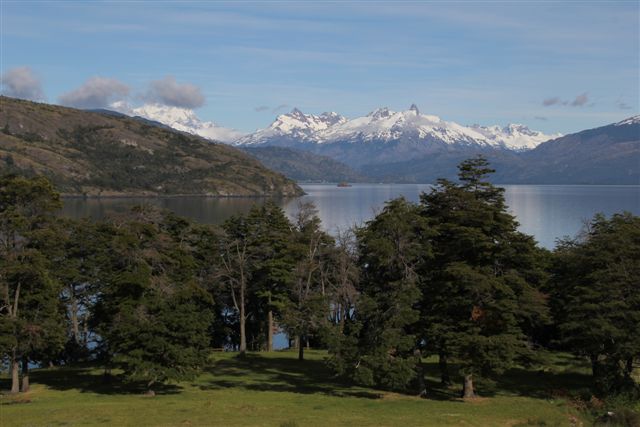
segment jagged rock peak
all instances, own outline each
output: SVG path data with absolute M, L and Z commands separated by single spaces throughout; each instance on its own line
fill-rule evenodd
M 393 113 L 394 112 L 390 111 L 388 107 L 382 107 L 375 110 L 368 114 L 368 116 L 373 118 L 374 119 L 379 119 L 386 118 L 390 117 Z
M 418 115 L 420 114 L 419 110 L 416 104 L 414 103 L 410 106 L 409 110 L 412 111 L 413 111 Z
M 299 117 L 305 117 L 304 113 L 296 107 L 294 107 L 289 114 L 290 116 Z

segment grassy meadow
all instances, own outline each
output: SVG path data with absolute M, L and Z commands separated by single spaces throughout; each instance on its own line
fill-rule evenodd
M 299 362 L 294 351 L 269 353 L 250 353 L 243 361 L 231 353 L 214 353 L 206 370 L 194 380 L 158 387 L 156 397 L 146 397 L 140 386 L 121 383 L 116 375 L 108 382 L 104 379 L 102 370 L 91 367 L 39 369 L 32 372 L 32 389 L 28 394 L 15 397 L 3 394 L 0 405 L 0 425 L 4 427 L 15 426 L 66 426 L 89 425 L 138 426 L 274 426 L 278 427 L 313 426 L 494 426 L 563 426 L 591 424 L 566 396 L 566 391 L 575 394 L 589 385 L 588 365 L 568 355 L 556 354 L 545 368 L 537 371 L 513 369 L 496 382 L 479 381 L 477 386 L 481 398 L 465 402 L 458 398 L 459 384 L 444 389 L 438 382 L 437 360 L 428 359 L 426 373 L 431 396 L 427 399 L 344 384 L 333 378 L 323 362 L 327 352 L 309 351 L 305 362 Z M 8 382 L 5 374 L 0 387 L 6 391 Z

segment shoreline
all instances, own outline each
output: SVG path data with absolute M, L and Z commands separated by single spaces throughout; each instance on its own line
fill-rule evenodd
M 308 193 L 303 192 L 301 195 L 284 195 L 280 194 L 264 195 L 222 195 L 200 194 L 169 194 L 165 195 L 151 194 L 126 194 L 104 195 L 88 195 L 73 193 L 61 193 L 60 197 L 64 199 L 129 199 L 133 198 L 148 199 L 162 199 L 185 198 L 199 198 L 222 199 L 237 199 L 235 198 L 254 199 L 276 198 L 285 199 L 293 199 L 302 197 Z

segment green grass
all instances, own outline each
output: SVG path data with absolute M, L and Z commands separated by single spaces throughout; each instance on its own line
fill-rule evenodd
M 298 362 L 294 352 L 250 354 L 242 360 L 229 353 L 214 354 L 206 371 L 194 381 L 173 384 L 159 389 L 156 397 L 144 397 L 139 388 L 124 385 L 116 378 L 109 385 L 102 379 L 102 371 L 92 368 L 63 368 L 35 370 L 32 374 L 32 392 L 16 397 L 2 396 L 0 403 L 0 426 L 66 426 L 89 425 L 140 426 L 277 426 L 297 427 L 310 426 L 480 426 L 570 426 L 570 416 L 580 416 L 564 399 L 553 397 L 553 390 L 565 389 L 576 390 L 589 386 L 588 372 L 582 362 L 565 355 L 555 355 L 547 369 L 536 371 L 512 370 L 496 382 L 478 382 L 478 390 L 483 397 L 472 402 L 464 402 L 456 397 L 460 387 L 442 388 L 437 383 L 437 365 L 434 360 L 427 360 L 427 379 L 432 398 L 425 399 L 346 384 L 333 378 L 323 363 L 326 352 L 309 351 L 305 362 Z M 8 381 L 3 377 L 0 387 L 7 390 Z

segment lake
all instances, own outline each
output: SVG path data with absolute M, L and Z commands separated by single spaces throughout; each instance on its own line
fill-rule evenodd
M 601 212 L 607 215 L 626 210 L 640 216 L 640 186 L 529 185 L 502 185 L 510 212 L 515 215 L 520 224 L 520 230 L 535 237 L 543 247 L 554 248 L 555 240 L 564 236 L 573 236 L 579 232 L 585 221 L 593 217 L 595 213 Z M 431 186 L 427 184 L 355 184 L 351 187 L 340 187 L 330 184 L 302 184 L 307 195 L 297 199 L 282 199 L 276 200 L 290 216 L 295 211 L 300 201 L 311 201 L 316 205 L 325 228 L 330 232 L 366 221 L 384 206 L 385 201 L 401 195 L 412 201 L 417 201 L 421 192 L 430 190 Z M 235 198 L 180 197 L 176 198 L 125 198 L 95 199 L 67 198 L 62 214 L 74 218 L 89 217 L 97 219 L 102 218 L 112 212 L 122 212 L 137 204 L 152 204 L 168 209 L 202 223 L 219 224 L 234 214 L 247 212 L 254 203 L 262 203 L 265 199 Z

